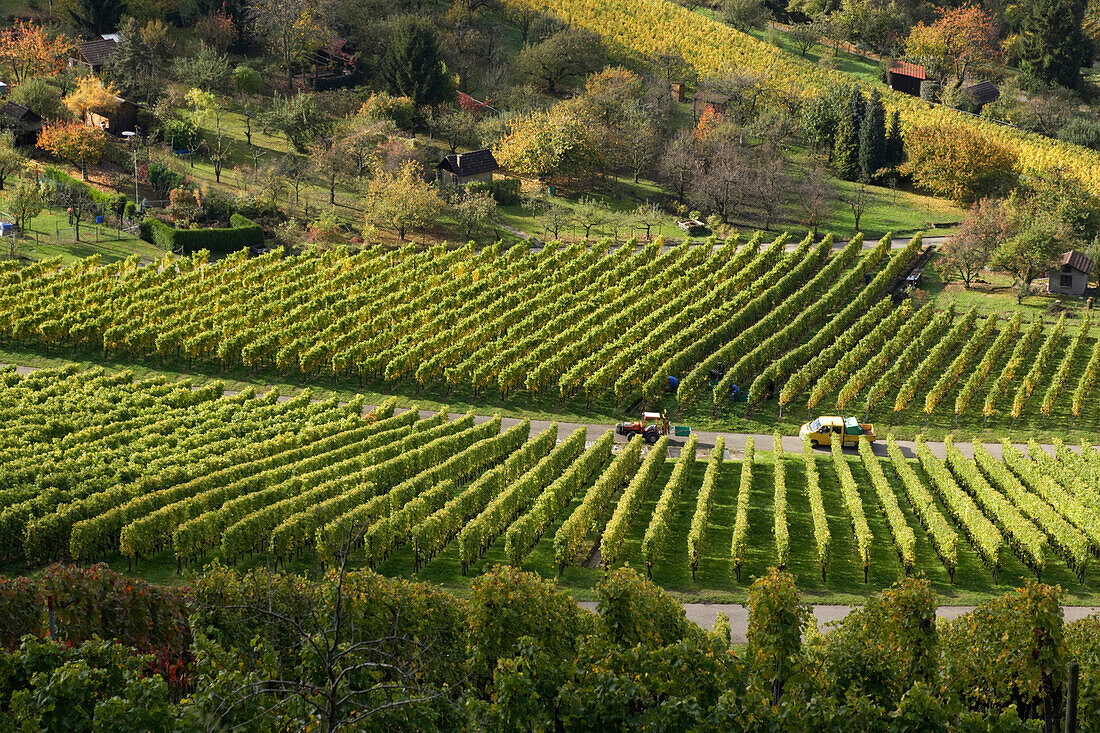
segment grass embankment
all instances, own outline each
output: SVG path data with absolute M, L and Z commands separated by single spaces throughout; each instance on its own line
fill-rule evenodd
M 142 240 L 134 234 L 116 228 L 117 218 L 112 215 L 105 217 L 105 223 L 96 225 L 94 216 L 86 217 L 80 224 L 80 239 L 75 241 L 66 211 L 56 208 L 49 208 L 36 217 L 24 229 L 16 243 L 16 256 L 26 261 L 36 261 L 59 256 L 66 265 L 98 253 L 105 263 L 120 260 L 136 254 L 142 257 L 143 261 L 151 262 L 164 256 L 164 251 Z M 8 202 L 14 182 L 9 181 L 7 190 L 0 191 L 0 212 L 8 212 Z M 11 256 L 11 238 L 6 236 L 0 239 L 0 256 L 6 259 Z

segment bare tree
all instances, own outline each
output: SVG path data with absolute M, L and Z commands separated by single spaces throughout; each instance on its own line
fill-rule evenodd
M 690 132 L 682 130 L 667 143 L 657 162 L 658 180 L 675 194 L 678 205 L 682 204 L 695 176 L 699 171 L 698 154 L 695 141 Z
M 1005 206 L 997 200 L 984 198 L 973 205 L 965 217 L 958 234 L 947 239 L 940 249 L 936 267 L 947 277 L 956 276 L 963 280 L 965 287 L 969 288 L 972 282 L 990 261 L 1001 244 L 1013 235 L 1012 223 Z
M 526 45 L 531 31 L 532 25 L 539 15 L 538 11 L 534 7 L 521 4 L 508 3 L 503 5 L 504 9 L 503 17 L 521 34 L 521 45 Z
M 222 128 L 220 124 L 220 114 L 219 120 L 212 139 L 204 142 L 209 157 L 214 169 L 216 183 L 220 183 L 220 179 L 225 163 L 231 160 L 232 154 L 232 140 Z
M 633 177 L 634 182 L 638 183 L 639 175 L 648 168 L 656 156 L 659 143 L 659 138 L 657 130 L 650 118 L 639 110 L 627 115 L 620 127 L 621 155 Z
M 860 230 L 860 221 L 870 202 L 871 194 L 866 185 L 861 183 L 855 190 L 840 198 L 851 210 L 854 218 L 854 232 L 858 233 Z
M 613 214 L 609 209 L 594 199 L 586 197 L 581 199 L 575 210 L 575 223 L 584 229 L 584 235 L 586 240 L 590 239 L 592 229 L 599 229 L 612 222 Z
M 250 20 L 258 35 L 265 39 L 276 55 L 280 57 L 285 68 L 288 92 L 293 91 L 293 66 L 300 56 L 326 36 L 329 22 L 329 4 L 323 0 L 249 0 Z
M 700 81 L 700 90 L 728 99 L 725 113 L 730 120 L 740 126 L 746 125 L 756 117 L 758 105 L 767 88 L 763 78 L 755 74 L 744 72 L 736 72 L 708 78 Z
M 321 138 L 312 145 L 308 159 L 313 173 L 323 182 L 329 193 L 329 205 L 335 205 L 335 190 L 339 182 L 344 180 L 347 168 L 342 149 L 333 138 Z
M 704 166 L 693 180 L 688 199 L 696 206 L 719 216 L 724 225 L 736 214 L 743 211 L 753 189 L 757 174 L 744 149 L 727 140 L 719 139 L 711 143 Z
M 547 236 L 557 239 L 561 230 L 573 223 L 573 214 L 568 208 L 555 202 L 546 201 L 542 199 L 532 198 L 527 201 L 526 206 L 531 212 Z
M 215 726 L 230 724 L 233 714 L 246 709 L 250 714 L 258 703 L 262 710 L 246 723 L 251 723 L 281 709 L 298 706 L 311 712 L 326 732 L 361 727 L 380 714 L 393 709 L 431 701 L 451 694 L 455 686 L 426 686 L 426 668 L 437 659 L 434 638 L 419 638 L 403 630 L 403 610 L 400 604 L 394 609 L 388 633 L 378 637 L 365 638 L 359 629 L 347 568 L 351 548 L 359 543 L 368 525 L 364 524 L 347 532 L 347 540 L 339 551 L 337 568 L 324 579 L 319 598 L 301 599 L 295 604 L 278 603 L 268 575 L 268 596 L 238 603 L 222 602 L 208 609 L 216 613 L 224 613 L 279 630 L 268 637 L 281 664 L 263 666 L 251 680 L 229 688 L 213 710 Z
M 803 57 L 819 43 L 823 35 L 824 31 L 822 23 L 816 19 L 810 22 L 793 25 L 790 30 L 788 36 L 800 50 L 800 53 Z
M 645 236 L 647 241 L 652 240 L 651 231 L 654 226 L 659 226 L 664 220 L 666 215 L 656 203 L 648 202 L 638 206 L 632 214 L 634 223 L 645 229 Z
M 667 84 L 676 81 L 686 83 L 693 83 L 698 78 L 693 66 L 686 61 L 679 49 L 673 46 L 667 46 L 654 52 L 649 58 L 653 67 L 661 73 Z
M 55 191 L 53 195 L 53 205 L 67 210 L 70 222 L 74 229 L 74 238 L 79 241 L 80 231 L 80 223 L 91 211 L 95 205 L 87 186 L 82 184 L 62 184 Z
M 299 205 L 301 188 L 308 184 L 311 170 L 310 160 L 306 157 L 293 154 L 288 154 L 278 162 L 277 169 L 285 178 L 289 187 L 293 190 L 295 207 Z
M 791 196 L 793 185 L 792 179 L 784 170 L 784 161 L 781 153 L 773 148 L 766 146 L 759 149 L 756 155 L 751 156 L 757 160 L 753 165 L 755 184 L 752 189 L 757 206 L 763 214 L 763 230 L 769 230 L 775 218 Z
M 795 198 L 798 203 L 801 215 L 801 223 L 811 229 L 815 238 L 818 236 L 818 229 L 831 203 L 836 199 L 836 193 L 823 168 L 816 164 L 808 170 L 797 186 L 795 192 Z

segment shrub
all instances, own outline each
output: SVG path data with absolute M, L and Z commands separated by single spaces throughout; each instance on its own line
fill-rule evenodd
M 155 196 L 160 199 L 166 198 L 169 191 L 182 185 L 185 180 L 183 176 L 162 163 L 155 161 L 145 166 L 144 177 L 153 188 Z M 143 177 L 139 173 L 139 178 Z
M 517 653 L 517 643 L 524 637 L 531 637 L 553 659 L 573 658 L 580 630 L 591 622 L 586 613 L 551 581 L 545 581 L 535 573 L 523 572 L 509 566 L 497 566 L 473 582 L 469 618 L 470 648 L 470 670 L 476 684 L 485 685 L 490 681 L 499 659 L 511 657 Z
M 640 644 L 663 646 L 676 643 L 686 638 L 697 636 L 697 627 L 689 623 L 682 605 L 653 583 L 643 578 L 630 567 L 621 567 L 607 574 L 597 587 L 599 624 L 602 633 L 612 643 L 625 646 L 634 646 Z
M 412 127 L 415 117 L 415 106 L 412 99 L 408 97 L 395 97 L 385 92 L 378 92 L 370 96 L 363 104 L 358 113 L 370 119 L 385 120 L 391 120 L 398 128 L 407 129 Z
M 1063 141 L 1075 144 L 1095 150 L 1100 150 L 1100 121 L 1081 117 L 1074 117 L 1063 126 L 1058 132 L 1058 138 Z
M 1031 582 L 1014 593 L 986 603 L 971 612 L 940 626 L 941 664 L 940 674 L 945 692 L 957 695 L 967 707 L 979 709 L 997 709 L 1016 704 L 1023 717 L 1037 717 L 1058 708 L 1066 666 L 1060 588 Z
M 124 207 L 125 203 L 120 203 L 128 200 L 125 194 L 118 194 L 101 191 L 58 169 L 50 166 L 44 166 L 43 177 L 58 184 L 85 189 L 89 194 L 93 202 L 114 209 L 119 206 Z
M 43 605 L 35 582 L 24 576 L 14 578 L 0 578 L 0 619 L 4 619 L 0 626 L 0 646 L 10 649 L 17 647 L 22 636 L 28 634 L 40 634 L 42 629 Z
M 755 581 L 750 588 L 748 603 L 749 608 L 748 639 L 748 662 L 752 670 L 770 686 L 774 703 L 779 703 L 786 681 L 797 671 L 801 648 L 801 634 L 804 623 L 809 614 L 809 609 L 801 603 L 793 575 L 770 567 L 766 574 Z
M 499 205 L 518 205 L 521 201 L 521 181 L 517 178 L 506 178 L 497 180 L 473 182 L 465 185 L 465 190 L 470 193 L 488 192 Z
M 55 641 L 26 638 L 16 652 L 6 656 L 0 674 L 0 688 L 4 694 L 0 715 L 9 730 L 128 730 L 167 731 L 172 729 L 175 716 L 171 705 L 168 686 L 160 676 L 147 674 L 153 658 L 134 654 L 125 644 L 95 639 L 78 646 L 62 645 Z
M 1080 731 L 1100 731 L 1100 615 L 1093 615 L 1064 626 L 1067 657 L 1080 664 L 1078 720 L 1081 724 Z
M 908 159 L 902 167 L 902 172 L 911 174 L 918 185 L 937 195 L 948 197 L 963 203 L 970 203 L 984 196 L 994 195 L 1006 191 L 1015 181 L 1017 159 L 1012 151 L 973 128 L 948 124 L 938 124 L 913 127 L 905 137 L 905 149 Z
M 868 697 L 881 705 L 894 705 L 913 684 L 933 683 L 937 660 L 937 641 L 935 617 L 937 598 L 927 579 L 907 578 L 852 612 L 825 637 L 826 652 L 823 661 L 823 678 L 832 688 L 833 694 L 842 695 L 846 689 Z

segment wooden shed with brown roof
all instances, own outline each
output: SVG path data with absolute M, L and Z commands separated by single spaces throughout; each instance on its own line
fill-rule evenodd
M 14 141 L 16 145 L 34 146 L 43 126 L 43 121 L 41 117 L 26 107 L 7 100 L 0 108 L 0 129 L 8 130 L 14 133 Z
M 1000 95 L 999 89 L 996 85 L 989 81 L 981 81 L 963 88 L 963 93 L 976 105 L 980 107 L 997 100 Z
M 69 59 L 69 66 L 74 67 L 78 65 L 83 65 L 94 73 L 99 71 L 116 51 L 118 47 L 118 42 L 112 38 L 108 38 L 91 41 L 77 43 L 77 54 Z
M 924 66 L 907 62 L 899 62 L 888 68 L 887 79 L 888 85 L 894 90 L 915 96 L 920 96 L 921 83 L 927 79 L 927 73 Z
M 117 100 L 117 106 L 112 109 L 99 112 L 88 110 L 85 114 L 85 124 L 94 127 L 98 127 L 115 136 L 121 136 L 124 131 L 134 131 L 136 127 L 139 107 L 135 104 L 120 97 Z

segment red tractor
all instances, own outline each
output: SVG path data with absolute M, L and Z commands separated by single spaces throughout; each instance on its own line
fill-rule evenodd
M 690 428 L 683 426 L 673 426 L 670 430 L 670 423 L 665 413 L 649 412 L 644 412 L 642 421 L 623 422 L 616 424 L 615 428 L 617 433 L 631 438 L 635 435 L 640 435 L 649 444 L 655 444 L 662 435 L 674 434 L 678 436 L 685 436 L 690 434 Z M 674 433 L 669 432 L 674 429 Z

